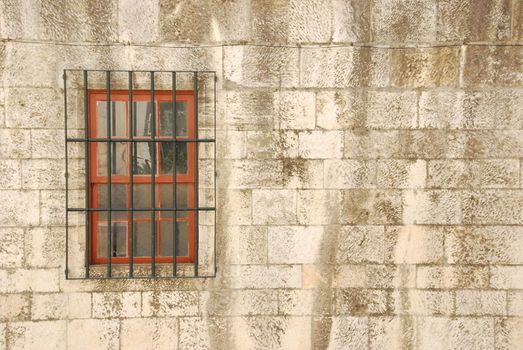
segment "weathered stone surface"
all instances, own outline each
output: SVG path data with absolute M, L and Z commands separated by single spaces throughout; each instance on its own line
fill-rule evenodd
M 397 264 L 406 263 L 410 264 L 437 263 L 442 261 L 444 256 L 443 248 L 444 240 L 444 230 L 439 226 L 416 226 L 395 226 L 387 227 L 385 234 L 386 242 L 385 261 L 392 262 Z
M 296 223 L 296 191 L 290 190 L 253 190 L 253 224 L 262 224 L 269 225 L 273 224 L 280 225 L 292 224 Z
M 274 121 L 272 116 L 274 112 L 273 95 L 270 91 L 262 90 L 255 90 L 253 91 L 227 91 L 225 96 L 226 102 L 224 121 L 227 125 L 243 130 L 255 130 L 260 129 L 264 130 L 274 125 Z
M 145 319 L 136 318 L 134 319 L 123 319 L 121 326 L 121 340 L 120 349 L 145 349 L 149 350 L 169 348 L 173 349 L 177 348 L 177 322 L 175 318 Z
M 0 296 L 0 320 L 5 321 L 20 321 L 29 319 L 30 315 L 30 310 L 31 296 L 28 294 L 5 294 Z
M 279 91 L 274 94 L 274 104 L 275 116 L 274 125 L 281 129 L 296 129 L 300 130 L 307 129 L 315 129 L 315 94 L 307 91 Z
M 466 290 L 462 291 L 456 291 L 456 314 L 468 316 L 471 315 L 498 315 L 502 316 L 506 314 L 507 297 L 505 292 L 501 291 L 471 291 Z
M 17 270 L 8 272 L 6 290 L 10 293 L 20 293 L 32 291 L 35 292 L 57 292 L 59 289 L 59 278 L 57 269 L 24 269 L 20 268 Z
M 298 154 L 298 133 L 294 131 L 286 131 L 281 130 L 277 131 L 248 131 L 246 137 L 247 138 L 246 145 L 247 158 L 254 159 L 269 159 L 292 158 L 296 158 Z
M 27 230 L 25 237 L 25 260 L 26 264 L 32 267 L 58 267 L 63 261 L 65 250 L 65 229 L 58 227 L 47 228 L 39 227 L 35 227 Z
M 466 48 L 466 59 L 463 76 L 464 76 L 464 84 L 468 87 L 485 87 L 489 86 L 506 87 L 520 87 L 523 81 L 523 48 L 516 46 L 471 46 Z
M 417 127 L 417 95 L 415 91 L 401 92 L 375 91 L 368 92 L 366 127 L 373 129 L 407 129 Z
M 130 0 L 119 0 L 118 5 L 118 37 L 120 41 L 129 42 L 153 42 L 158 39 L 160 15 L 159 17 L 160 8 L 158 2 L 154 1 L 145 1 L 138 4 Z
M 37 38 L 40 30 L 39 21 L 39 3 L 35 3 L 30 1 L 7 0 L 0 3 L 0 33 L 3 38 Z
M 491 273 L 490 286 L 495 289 L 523 289 L 523 266 L 493 266 L 491 269 Z
M 427 188 L 439 188 L 465 189 L 479 186 L 479 179 L 475 175 L 469 161 L 463 160 L 432 160 L 428 162 L 428 167 Z
M 235 290 L 227 291 L 213 291 L 201 293 L 200 298 L 201 311 L 212 316 L 245 316 L 274 315 L 278 314 L 278 292 L 275 290 Z
M 237 226 L 227 227 L 226 231 L 229 237 L 224 255 L 229 263 L 233 264 L 263 264 L 267 262 L 267 229 L 264 227 Z
M 334 0 L 332 3 L 333 8 L 332 12 L 333 18 L 332 22 L 333 30 L 333 42 L 367 42 L 370 38 L 370 11 L 371 3 L 367 1 L 355 0 Z
M 40 196 L 40 220 L 41 224 L 46 225 L 63 225 L 65 222 L 65 191 L 41 191 Z
M 494 340 L 497 347 L 504 350 L 513 349 L 521 349 L 521 339 L 523 339 L 523 318 L 500 318 L 495 320 L 495 336 Z
M 326 91 L 321 91 L 316 94 L 316 123 L 319 128 L 326 129 L 350 129 L 358 127 L 364 127 L 366 120 L 366 110 L 364 107 L 368 96 L 364 91 L 342 90 L 328 90 Z
M 19 267 L 22 265 L 24 258 L 24 246 L 23 248 L 24 240 L 24 232 L 22 229 L 13 227 L 14 228 L 0 228 L 0 267 L 6 268 Z
M 400 150 L 400 141 L 399 132 L 397 131 L 357 130 L 359 131 L 346 131 L 345 135 L 344 156 L 349 158 L 373 159 L 378 158 L 391 158 L 398 155 Z
M 372 188 L 375 187 L 376 179 L 376 163 L 372 161 L 344 160 L 329 159 L 325 161 L 325 168 L 324 166 L 325 178 L 324 182 L 326 188 L 333 189 L 368 188 Z
M 267 266 L 263 265 L 235 265 L 237 266 L 232 266 L 226 277 L 231 288 L 237 289 L 248 288 L 258 289 L 267 288 L 301 288 L 301 267 L 298 265 L 271 265 Z
M 454 300 L 453 293 L 448 291 L 409 290 L 400 290 L 392 292 L 392 310 L 394 314 L 403 315 L 445 315 L 449 316 L 453 313 L 454 305 Z
M 190 316 L 195 316 L 198 311 L 198 293 L 190 291 L 179 291 L 177 292 L 148 292 L 142 293 L 142 317 Z
M 21 166 L 19 161 L 15 160 L 3 160 L 0 164 L 0 188 L 5 189 L 20 189 L 21 185 L 20 181 L 21 177 L 20 170 Z
M 9 128 L 52 128 L 56 127 L 57 123 L 62 123 L 63 109 L 63 103 L 61 94 L 57 90 L 49 89 L 10 89 L 10 92 L 7 96 L 6 105 L 7 109 L 6 118 L 6 123 Z
M 92 300 L 92 312 L 93 318 L 115 318 L 119 317 L 124 318 L 139 317 L 141 313 L 141 297 L 140 293 L 132 292 L 125 292 L 123 293 L 93 293 Z
M 419 266 L 417 269 L 417 288 L 436 289 L 463 288 L 477 289 L 487 288 L 489 284 L 489 274 L 488 267 L 484 266 L 453 265 L 455 266 Z
M 419 190 L 410 190 L 404 192 L 403 199 L 403 223 L 408 224 L 458 224 L 461 220 L 460 214 L 461 210 L 461 199 L 459 194 L 443 190 L 433 190 L 429 191 Z
M 10 226 L 14 226 L 37 225 L 39 222 L 39 195 L 38 191 L 0 191 L 0 221 L 3 225 Z
M 377 188 L 424 188 L 426 181 L 426 162 L 422 160 L 413 161 L 407 160 L 389 160 L 385 161 L 378 161 L 377 166 Z
M 333 190 L 299 190 L 297 197 L 297 213 L 298 223 L 304 225 L 323 225 L 339 223 L 341 213 L 340 209 L 341 199 L 341 191 Z
M 313 131 L 309 132 L 300 132 L 298 135 L 299 144 L 298 145 L 299 149 L 298 156 L 308 159 L 332 159 L 341 158 L 343 153 L 343 133 L 340 131 Z
M 366 349 L 366 347 L 368 336 L 368 320 L 363 317 L 347 317 L 343 316 L 341 317 L 334 317 L 332 320 L 331 336 L 329 339 L 329 348 L 336 349 L 348 348 L 353 349 Z
M 372 225 L 379 224 L 397 224 L 401 222 L 401 196 L 399 191 L 392 190 L 347 190 L 342 192 L 342 215 L 339 221 L 344 224 L 368 224 Z
M 32 349 L 36 348 L 47 349 L 66 349 L 66 321 L 44 321 L 42 322 L 29 322 L 11 323 L 7 330 L 9 334 L 8 342 L 10 347 L 14 349 Z
M 452 158 L 509 158 L 520 157 L 523 153 L 523 133 L 519 130 L 490 130 L 488 131 L 461 131 L 451 132 L 447 134 L 447 157 Z
M 17 129 L 0 129 L 0 158 L 5 159 L 12 158 L 10 159 L 31 158 L 31 138 L 29 130 Z
M 371 288 L 414 288 L 416 284 L 416 270 L 414 266 L 408 265 L 368 265 L 366 271 L 366 287 Z
M 384 230 L 383 226 L 343 226 L 339 229 L 336 256 L 337 263 L 383 263 L 385 248 L 386 248 Z
M 268 262 L 274 264 L 286 264 L 313 263 L 318 261 L 320 256 L 320 251 L 324 233 L 323 227 L 319 226 L 311 226 L 307 227 L 297 226 L 272 227 L 268 229 Z
M 509 317 L 510 316 L 523 316 L 523 293 L 519 292 L 509 292 L 507 298 L 508 303 L 507 308 Z
M 519 190 L 483 190 L 485 191 L 464 192 L 462 195 L 462 219 L 464 224 L 521 224 L 523 221 L 523 213 L 521 209 L 523 202 L 523 193 Z
M 383 290 L 359 289 L 354 289 L 339 289 L 336 291 L 335 302 L 336 314 L 343 315 L 370 315 L 381 314 L 387 312 L 387 292 Z
M 65 162 L 62 160 L 24 160 L 22 163 L 22 185 L 24 189 L 61 189 L 65 188 Z
M 445 158 L 449 152 L 448 150 L 449 146 L 448 135 L 442 130 L 401 130 L 399 133 L 399 153 L 402 158 L 418 158 L 422 159 L 441 158 Z
M 119 320 L 113 319 L 107 320 L 86 319 L 88 320 L 73 320 L 68 322 L 67 327 L 67 349 L 84 350 L 96 348 L 111 349 L 119 349 L 119 328 L 120 330 Z

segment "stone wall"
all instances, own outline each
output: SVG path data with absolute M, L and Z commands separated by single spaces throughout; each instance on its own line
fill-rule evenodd
M 0 318 L 0 349 L 325 349 L 523 349 L 523 0 L 215 0 L 199 1 L 147 0 L 0 0 Z M 63 91 L 62 74 L 64 68 L 98 69 L 213 70 L 218 74 L 217 197 L 218 276 L 205 280 L 65 281 L 64 272 L 65 247 Z

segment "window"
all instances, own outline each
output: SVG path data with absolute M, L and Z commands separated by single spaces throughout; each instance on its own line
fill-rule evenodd
M 66 137 L 66 167 L 67 248 L 66 275 L 67 279 L 90 278 L 213 277 L 216 271 L 215 236 L 215 121 L 215 72 L 151 72 L 66 70 L 64 74 Z

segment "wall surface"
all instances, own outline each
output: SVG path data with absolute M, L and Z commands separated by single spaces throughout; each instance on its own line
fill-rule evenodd
M 0 349 L 523 349 L 523 0 L 221 0 L 195 1 L 153 0 L 0 0 L 0 280 Z M 218 180 L 218 277 L 205 280 L 65 281 L 65 249 L 63 89 L 63 68 L 184 70 L 207 69 L 218 73 Z

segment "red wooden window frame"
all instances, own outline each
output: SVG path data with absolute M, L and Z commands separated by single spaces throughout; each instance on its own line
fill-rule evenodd
M 99 203 L 98 185 L 108 183 L 108 175 L 98 175 L 98 145 L 103 142 L 90 142 L 89 149 L 89 175 L 90 207 L 97 208 Z M 183 174 L 176 174 L 176 184 L 189 184 L 187 195 L 187 207 L 194 208 L 194 197 L 195 175 L 194 156 L 195 146 L 193 142 L 187 142 L 187 172 Z M 107 90 L 88 90 L 89 108 L 89 138 L 106 138 L 107 135 L 97 136 L 97 102 L 107 102 Z M 194 96 L 193 91 L 180 91 L 176 90 L 176 102 L 186 102 L 186 116 L 187 134 L 182 136 L 177 135 L 175 139 L 194 139 L 196 134 L 194 124 Z M 98 224 L 107 220 L 101 220 L 99 212 L 93 211 L 90 217 L 90 256 L 91 264 L 107 264 L 107 257 L 98 255 Z M 183 263 L 192 263 L 194 259 L 194 239 L 195 211 L 186 211 L 184 217 L 175 216 L 177 222 L 187 221 L 188 256 L 176 256 L 176 262 Z M 131 142 L 122 141 L 126 148 L 126 175 L 111 175 L 111 184 L 126 184 L 126 207 L 130 208 L 130 152 Z M 154 94 L 155 104 L 155 119 L 157 134 L 156 139 L 172 139 L 172 135 L 168 136 L 161 136 L 160 110 L 159 106 L 160 102 L 172 102 L 172 91 L 155 90 Z M 155 177 L 156 197 L 156 207 L 160 207 L 161 193 L 159 184 L 170 184 L 169 189 L 173 184 L 173 176 L 160 174 L 160 142 L 155 142 L 156 152 L 156 173 Z M 172 218 L 164 218 L 159 210 L 154 213 L 156 229 L 156 263 L 173 263 L 173 256 L 160 256 L 161 228 L 161 222 L 174 222 Z M 126 223 L 126 256 L 111 256 L 111 264 L 128 264 L 130 260 L 130 212 L 126 211 L 126 218 L 118 219 L 111 218 L 111 223 L 120 222 Z M 111 90 L 110 95 L 111 101 L 121 101 L 125 103 L 125 139 L 129 139 L 129 90 Z M 133 102 L 151 102 L 151 95 L 149 90 L 133 90 Z M 152 184 L 152 174 L 133 174 L 133 184 Z M 132 257 L 134 263 L 151 263 L 151 256 L 136 256 Z M 152 218 L 136 217 L 135 213 L 133 223 L 144 222 L 152 224 Z M 136 136 L 132 138 L 146 140 L 152 138 L 149 136 Z M 114 140 L 122 137 L 112 136 Z

